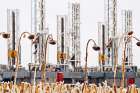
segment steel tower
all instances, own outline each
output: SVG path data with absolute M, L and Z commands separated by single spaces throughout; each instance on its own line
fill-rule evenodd
M 107 57 L 107 61 L 106 63 L 114 68 L 114 65 L 116 65 L 118 60 L 118 56 L 117 51 L 118 53 L 117 38 L 116 36 L 117 32 L 117 0 L 105 0 L 105 30 L 106 28 L 105 32 L 105 36 L 106 36 L 105 40 L 106 44 L 109 44 L 109 42 L 111 46 L 109 47 L 111 48 L 106 48 L 106 54 L 108 58 Z
M 68 45 L 70 45 L 69 50 L 70 48 L 69 55 L 69 63 L 70 61 L 73 67 L 74 68 L 78 66 L 80 66 L 80 61 L 81 63 L 80 58 L 80 1 L 78 0 L 74 0 L 70 2 L 69 5 L 69 36 L 70 34 L 69 39 L 70 44 Z
M 12 34 L 10 34 L 10 39 L 8 39 L 8 53 L 9 53 L 16 50 L 17 47 L 16 44 L 18 41 L 19 35 L 18 37 L 19 33 L 19 10 L 17 9 L 8 9 L 7 12 L 7 31 Z M 13 67 L 15 64 L 16 59 L 15 58 L 11 58 L 8 54 L 8 65 L 11 67 Z M 21 59 L 19 59 L 19 62 L 21 62 Z M 21 56 L 21 54 L 18 55 Z M 21 58 L 20 56 L 19 58 Z
M 68 55 L 69 51 L 68 53 L 69 49 L 69 44 L 68 46 L 69 42 L 68 40 L 69 40 L 68 36 L 69 38 L 68 31 L 68 27 L 67 29 L 68 25 L 68 16 L 66 15 L 58 15 L 57 18 L 57 60 L 58 64 L 64 64 L 68 63 Z
M 123 12 L 122 10 L 123 18 L 123 26 L 122 24 L 123 28 L 123 32 L 126 33 L 132 31 L 132 11 L 130 10 L 124 10 Z M 126 51 L 126 55 L 125 53 L 126 57 L 125 61 L 126 61 L 125 65 L 128 66 L 132 66 L 133 65 L 133 61 L 132 58 L 133 60 L 132 56 L 133 58 L 132 49 L 132 42 L 131 38 L 127 44 Z M 124 40 L 125 40 L 125 39 L 124 38 Z
M 46 26 L 46 11 L 45 11 L 46 9 L 45 4 L 46 4 L 45 0 L 32 0 L 32 32 L 34 32 L 38 34 L 38 37 L 35 43 L 34 48 L 34 53 L 33 51 L 34 55 L 34 60 L 37 64 L 38 61 L 38 63 L 42 63 L 44 61 L 45 55 L 44 56 L 45 52 L 45 46 L 46 34 L 48 34 L 48 30 Z

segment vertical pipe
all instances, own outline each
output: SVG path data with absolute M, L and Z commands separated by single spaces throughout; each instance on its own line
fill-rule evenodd
M 99 51 L 98 58 L 99 63 L 100 71 L 102 71 L 102 67 L 100 58 L 101 52 L 102 51 Z M 101 33 L 100 35 L 101 31 L 101 23 L 99 21 L 98 26 L 98 37 L 101 37 Z M 98 38 L 98 45 L 101 45 L 101 38 Z
M 105 25 L 102 24 L 102 57 L 103 55 L 102 62 L 103 70 L 104 72 L 105 59 L 104 60 L 105 52 Z
M 130 57 L 131 67 L 133 64 L 133 56 L 132 47 L 132 43 L 133 43 L 131 39 L 130 50 Z M 132 29 L 133 24 L 132 23 L 132 11 L 130 11 L 130 30 L 129 31 L 133 30 Z
M 108 29 L 107 33 L 108 31 L 108 43 L 110 39 L 110 17 L 109 19 L 110 15 L 110 11 L 109 13 L 110 9 L 110 0 L 108 0 L 108 18 L 107 23 L 108 21 L 107 25 L 108 23 L 107 31 Z M 110 48 L 107 49 L 108 55 L 108 65 L 110 62 Z
M 61 53 L 63 56 L 64 58 L 64 20 L 65 19 L 61 18 Z M 61 64 L 64 64 L 64 59 L 61 59 Z
M 15 50 L 15 13 L 16 12 L 12 11 L 12 51 Z M 15 63 L 15 58 L 12 58 L 12 67 Z

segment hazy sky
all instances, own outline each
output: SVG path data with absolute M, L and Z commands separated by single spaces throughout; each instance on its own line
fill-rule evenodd
M 104 0 L 80 0 L 81 6 L 81 54 L 82 52 L 81 61 L 83 65 L 85 61 L 84 59 L 85 57 L 85 46 L 87 41 L 91 38 L 95 40 L 97 43 L 98 37 L 98 29 L 97 22 L 103 22 L 104 20 Z M 7 19 L 6 10 L 9 9 L 14 9 L 16 8 L 20 10 L 20 31 L 22 32 L 27 31 L 31 32 L 31 0 L 0 0 L 0 31 L 2 32 L 6 32 L 7 30 Z M 52 33 L 56 38 L 56 29 L 57 31 L 56 24 L 56 15 L 61 15 L 68 14 L 68 0 L 46 0 L 47 12 L 47 21 L 49 29 L 49 33 Z M 140 25 L 140 15 L 139 11 L 140 7 L 140 0 L 118 0 L 118 24 L 122 23 L 121 22 L 121 10 L 124 9 L 132 9 L 133 13 L 133 32 L 134 30 L 136 36 L 139 37 L 140 37 L 140 32 L 138 31 L 140 28 L 139 23 Z M 21 42 L 23 46 L 22 49 L 22 63 L 25 67 L 30 61 L 30 41 L 26 39 L 25 39 Z M 7 64 L 7 56 L 6 58 L 7 53 L 7 49 L 6 44 L 7 46 L 7 40 L 3 39 L 0 36 L 0 64 Z M 91 46 L 89 46 L 89 51 L 88 65 L 91 66 L 97 66 L 97 52 L 91 50 Z M 133 58 L 134 64 L 140 66 L 140 63 L 138 58 L 140 54 L 140 48 L 136 46 L 135 45 L 136 40 L 133 40 Z M 56 63 L 56 46 L 55 46 L 48 48 L 50 49 L 49 51 L 51 52 L 49 56 L 49 62 L 54 63 Z M 118 27 L 118 31 L 121 32 L 121 27 Z

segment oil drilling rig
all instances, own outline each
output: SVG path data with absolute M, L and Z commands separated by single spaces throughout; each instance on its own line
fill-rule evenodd
M 58 15 L 57 18 L 57 61 L 60 67 L 60 65 L 63 65 L 68 63 L 69 46 L 68 43 L 69 38 L 67 37 L 69 37 L 68 32 L 68 27 L 67 29 L 68 24 L 67 26 L 68 22 L 68 16 L 66 15 Z M 63 68 L 65 70 L 66 70 L 64 65 Z
M 51 78 L 57 79 L 62 78 L 59 80 L 64 80 L 66 84 L 67 83 L 83 82 L 84 75 L 83 70 L 77 71 L 76 68 L 81 66 L 80 53 L 81 48 L 80 47 L 80 0 L 72 0 L 69 4 L 69 10 L 68 15 L 58 15 L 57 18 L 57 64 L 63 69 L 59 71 L 44 71 L 47 73 L 46 80 L 47 80 L 51 82 L 55 82 L 55 80 L 50 81 Z M 117 28 L 117 0 L 105 0 L 105 18 L 104 22 L 100 23 L 98 28 L 99 28 L 98 34 L 99 36 L 99 45 L 101 46 L 101 50 L 99 53 L 99 57 L 102 56 L 99 59 L 101 70 L 99 71 L 88 71 L 88 75 L 87 73 L 89 83 L 100 83 L 105 80 L 107 80 L 110 84 L 111 85 L 113 81 L 114 77 L 115 76 L 113 76 L 116 65 L 118 65 L 118 50 L 119 46 L 118 45 Z M 34 60 L 32 60 L 33 66 L 34 67 L 38 64 L 37 73 L 34 69 L 36 68 L 32 68 L 31 69 L 29 64 L 29 70 L 20 70 L 18 73 L 17 77 L 19 81 L 24 80 L 25 80 L 32 83 L 34 77 L 38 81 L 40 81 L 41 77 L 41 71 L 39 67 L 44 61 L 46 59 L 45 52 L 46 35 L 48 35 L 48 29 L 46 25 L 46 1 L 44 0 L 32 0 L 32 32 L 35 32 L 37 35 L 36 42 L 34 42 L 34 45 L 31 54 Z M 8 31 L 11 31 L 12 35 L 12 36 L 8 44 L 9 50 L 15 50 L 15 44 L 18 32 L 18 12 L 15 10 L 8 10 Z M 126 32 L 132 31 L 132 13 L 129 9 L 128 11 L 124 11 L 123 18 L 123 28 L 124 26 L 123 31 Z M 132 60 L 132 41 L 130 40 L 127 44 L 125 65 L 131 66 L 133 65 Z M 12 76 L 11 71 L 4 71 L 3 75 L 3 80 L 8 79 L 8 80 L 12 80 Z M 132 72 L 126 72 L 126 80 L 129 80 L 129 77 L 133 79 L 137 78 L 136 75 L 136 70 Z M 118 71 L 116 76 L 117 84 L 118 85 L 119 85 L 122 78 L 121 76 L 122 74 L 121 70 L 119 71 Z M 8 60 L 10 66 L 14 65 L 14 63 L 15 59 L 13 58 Z M 70 65 L 68 64 L 72 65 L 72 71 L 70 71 L 64 66 L 65 64 Z M 111 67 L 110 71 L 105 69 L 109 67 Z M 62 72 L 63 76 L 59 74 L 58 76 L 58 72 Z M 36 78 L 34 75 L 36 73 Z
M 108 78 L 115 77 L 117 80 L 117 84 L 118 86 L 118 82 L 122 81 L 120 79 L 123 72 L 123 67 L 125 65 L 126 68 L 125 73 L 126 78 L 124 78 L 128 81 L 126 82 L 128 85 L 129 80 L 135 81 L 137 69 L 137 67 L 133 65 L 132 55 L 133 57 L 132 50 L 132 41 L 130 38 L 129 42 L 126 42 L 126 39 L 128 39 L 127 34 L 128 33 L 132 31 L 132 12 L 131 10 L 127 10 L 123 11 L 122 15 L 123 19 L 122 26 L 123 29 L 122 30 L 121 35 L 118 36 L 117 23 L 117 0 L 105 0 L 105 19 L 103 23 L 99 23 L 98 29 L 99 42 L 98 40 L 100 47 L 101 45 L 101 50 L 99 53 L 99 61 L 101 70 L 99 71 L 104 71 L 102 72 L 106 73 L 105 79 L 111 83 L 114 81 L 110 79 L 110 81 Z M 123 64 L 122 63 L 123 61 L 118 60 L 118 50 L 120 50 L 120 44 L 121 42 L 124 47 L 123 43 L 124 44 L 126 44 L 126 50 L 124 54 L 125 56 L 126 54 L 126 58 L 124 59 L 125 63 L 126 64 Z M 117 76 L 113 76 L 113 73 L 116 73 L 117 70 Z M 113 72 L 112 75 L 107 75 L 108 74 L 110 74 L 107 72 Z M 122 67 L 119 67 L 118 64 L 122 64 L 122 65 Z M 122 72 L 120 76 L 119 71 Z M 124 48 L 125 47 L 121 48 L 124 49 Z
M 35 1 L 33 0 L 32 3 L 32 32 L 35 32 L 37 35 L 38 36 L 36 41 L 34 45 L 34 51 L 32 52 L 34 55 L 35 56 L 31 59 L 34 59 L 34 62 L 37 63 L 41 64 L 44 60 L 45 56 L 45 49 L 44 51 L 45 47 L 45 44 L 46 36 L 48 33 L 48 28 L 46 26 L 46 9 L 45 4 L 46 6 L 45 2 L 46 4 L 45 0 L 35 0 Z
M 57 34 L 58 42 L 57 51 L 58 49 L 57 55 L 58 63 L 64 64 L 66 63 L 72 65 L 73 70 L 75 70 L 75 68 L 81 66 L 80 55 L 80 1 L 72 0 L 74 1 L 69 2 L 68 15 L 61 16 L 57 16 Z
M 80 1 L 78 0 L 76 2 L 76 0 L 72 2 L 71 2 L 69 6 L 69 36 L 70 34 L 69 38 L 70 40 L 69 57 L 69 63 L 70 61 L 72 65 L 74 69 L 76 67 L 77 67 L 81 65 L 80 56 L 81 58 L 80 53 L 81 55 L 80 50 Z
M 123 22 L 122 26 L 124 26 L 122 28 L 124 33 L 126 33 L 132 31 L 133 30 L 132 26 L 133 28 L 132 21 L 132 11 L 130 10 L 126 10 L 122 11 L 122 17 L 123 21 L 122 24 Z M 125 56 L 126 54 L 126 58 L 125 61 L 126 59 L 125 65 L 127 66 L 131 66 L 129 67 L 133 66 L 133 60 L 132 47 L 132 39 L 128 41 L 130 42 L 127 43 L 126 53 Z M 125 39 L 124 40 L 125 42 Z
M 8 19 L 7 24 L 7 29 L 10 34 L 11 32 L 11 36 L 9 40 L 8 38 L 8 64 L 10 68 L 13 68 L 15 64 L 15 60 L 16 62 L 15 57 L 12 57 L 10 56 L 11 54 L 17 52 L 15 51 L 17 47 L 18 46 L 16 46 L 18 41 L 19 35 L 19 11 L 20 10 L 16 9 L 11 10 L 13 9 L 8 9 L 7 12 L 7 21 Z M 21 53 L 20 55 L 19 53 L 20 59 L 21 57 Z M 21 59 L 20 60 L 19 58 L 20 62 L 21 62 Z
M 98 42 L 101 47 L 101 51 L 99 53 L 99 60 L 100 66 L 102 71 L 104 71 L 104 68 L 109 67 L 113 67 L 110 69 L 114 70 L 115 66 L 119 65 L 118 64 L 118 49 L 120 46 L 120 38 L 122 38 L 122 35 L 118 36 L 117 25 L 117 0 L 104 0 L 105 4 L 104 2 L 105 9 L 104 12 L 105 10 L 104 22 L 100 23 L 99 22 L 98 30 L 99 28 L 98 32 L 98 36 L 101 37 Z M 122 24 L 122 29 L 123 27 L 121 34 L 127 33 L 131 31 L 132 31 L 132 12 L 131 10 L 125 11 L 127 10 L 123 11 L 122 16 L 123 21 Z M 132 41 L 131 39 L 129 43 L 127 43 L 127 47 L 126 56 L 127 54 L 126 61 L 126 65 L 130 65 L 134 64 L 132 62 Z
M 105 43 L 103 44 L 106 44 L 111 43 L 111 47 L 107 48 L 105 48 L 107 46 L 103 45 L 105 46 L 104 49 L 103 50 L 105 51 L 105 55 L 107 55 L 107 59 L 105 63 L 104 61 L 102 64 L 104 68 L 105 64 L 106 66 L 110 66 L 114 67 L 111 69 L 113 70 L 115 66 L 118 62 L 117 61 L 118 54 L 117 43 L 117 39 L 113 37 L 116 37 L 117 33 L 117 0 L 106 0 L 104 1 L 105 3 L 105 18 L 104 27 L 106 27 L 102 30 L 106 30 L 104 32 L 105 36 L 104 34 Z

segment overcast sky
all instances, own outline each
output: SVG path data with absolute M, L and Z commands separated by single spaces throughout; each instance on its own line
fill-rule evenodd
M 85 46 L 87 41 L 91 38 L 95 40 L 97 43 L 98 37 L 98 29 L 97 22 L 103 22 L 104 20 L 104 0 L 82 0 L 80 1 L 81 5 L 81 54 L 82 52 L 81 60 L 82 64 L 84 64 L 85 52 Z M 27 31 L 31 32 L 31 0 L 0 0 L 0 31 L 2 32 L 6 32 L 7 30 L 7 19 L 6 10 L 9 9 L 19 9 L 20 11 L 20 31 L 22 32 Z M 49 29 L 49 33 L 52 33 L 56 38 L 56 15 L 61 15 L 68 14 L 68 0 L 45 0 L 48 2 L 46 3 L 47 9 L 47 22 Z M 139 11 L 140 7 L 140 0 L 118 0 L 118 20 L 119 25 L 121 22 L 121 18 L 120 20 L 121 14 L 121 10 L 124 9 L 131 9 L 133 12 L 133 32 L 134 30 L 136 36 L 139 37 L 140 37 L 140 32 L 138 31 L 140 28 L 139 23 L 140 25 L 140 15 Z M 30 41 L 26 39 L 25 39 L 21 42 L 23 46 L 22 49 L 22 63 L 25 67 L 31 60 L 30 54 Z M 3 39 L 0 36 L 0 64 L 7 64 L 7 40 Z M 89 51 L 88 65 L 91 66 L 97 66 L 98 62 L 97 61 L 97 52 L 91 50 L 90 46 L 89 48 L 90 53 Z M 136 40 L 133 40 L 133 58 L 134 64 L 140 66 L 140 63 L 138 58 L 140 54 L 140 48 L 136 46 L 135 45 Z M 55 46 L 48 48 L 50 49 L 49 51 L 51 52 L 49 56 L 49 62 L 54 63 L 56 63 L 56 46 Z M 118 31 L 121 32 L 121 27 L 118 27 Z

